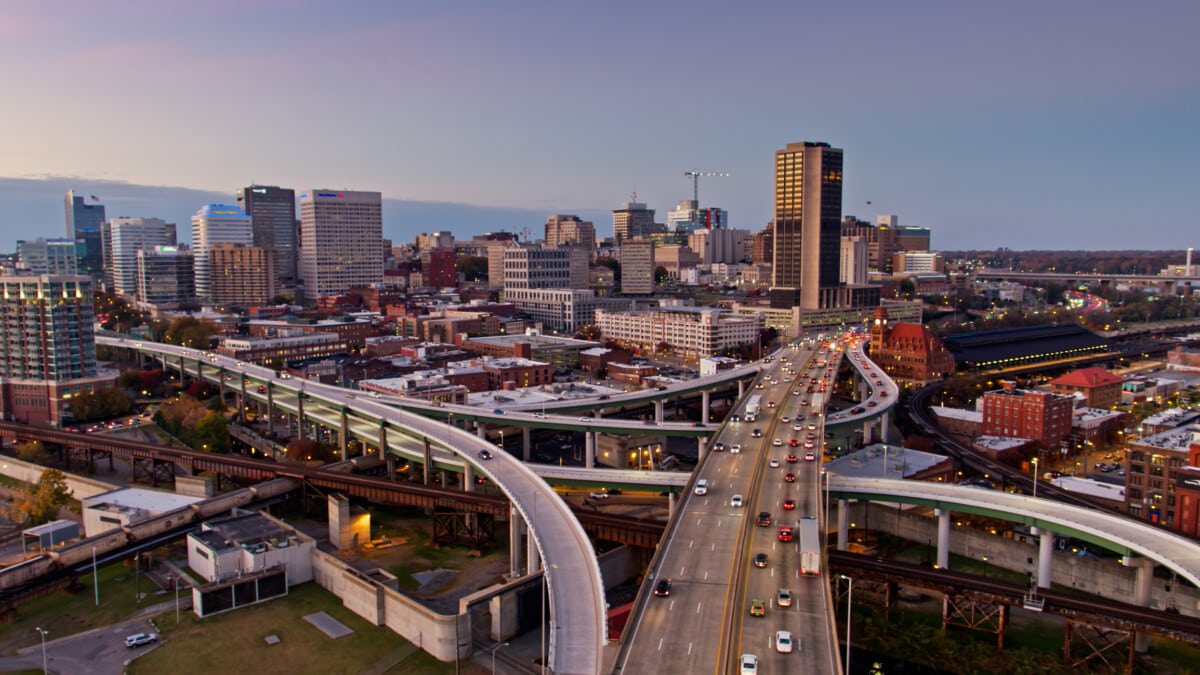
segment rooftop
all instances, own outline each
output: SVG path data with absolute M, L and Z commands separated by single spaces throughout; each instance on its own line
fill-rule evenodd
M 601 346 L 597 343 L 592 341 L 580 340 L 568 337 L 552 335 L 522 333 L 514 335 L 509 334 L 497 336 L 475 337 L 471 338 L 471 342 L 510 347 L 519 343 L 527 343 L 537 347 L 546 347 L 559 346 L 583 349 Z
M 1200 417 L 1200 410 L 1193 410 L 1173 407 L 1154 414 L 1143 419 L 1140 424 L 1150 426 L 1180 426 Z
M 875 444 L 829 462 L 824 466 L 829 472 L 842 476 L 902 479 L 933 467 L 950 459 L 946 456 L 917 450 L 882 444 Z
M 1073 416 L 1073 425 L 1086 425 L 1120 418 L 1124 413 L 1105 409 L 1091 408 L 1084 407 L 1075 409 Z
M 202 498 L 166 492 L 137 488 L 125 488 L 93 496 L 82 500 L 82 507 L 119 512 L 140 510 L 155 514 L 164 513 L 202 501 Z
M 1122 378 L 1106 370 L 1095 367 L 1089 367 L 1070 372 L 1053 380 L 1049 384 L 1056 386 L 1087 388 L 1116 385 L 1122 382 Z
M 1051 481 L 1053 485 L 1062 489 L 1079 493 L 1088 496 L 1119 502 L 1125 502 L 1125 487 L 1113 485 L 1090 479 L 1068 476 L 1063 476 Z
M 1157 434 L 1141 438 L 1135 441 L 1131 441 L 1130 445 L 1180 452 L 1187 452 L 1192 441 L 1194 432 L 1199 430 L 1195 424 L 1185 427 L 1179 427 Z
M 268 544 L 275 547 L 278 542 L 287 542 L 289 538 L 296 534 L 295 530 L 279 523 L 256 512 L 238 514 L 204 523 L 201 532 L 192 535 L 214 551 L 226 550 L 236 548 L 251 548 L 261 544 Z
M 1031 439 L 1021 438 L 1013 438 L 985 435 L 974 438 L 974 443 L 979 446 L 990 450 L 999 451 L 1021 447 L 1031 442 Z
M 969 409 L 951 408 L 943 406 L 935 406 L 930 409 L 940 418 L 952 419 L 977 423 L 982 424 L 983 416 L 982 411 Z

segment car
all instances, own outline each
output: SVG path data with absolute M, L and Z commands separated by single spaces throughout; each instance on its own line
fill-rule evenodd
M 622 490 L 618 488 L 606 488 L 605 491 L 608 495 L 613 496 L 618 496 L 622 494 Z
M 806 428 L 810 431 L 816 431 L 817 427 L 818 426 L 814 423 L 809 423 Z
M 480 460 L 491 460 L 493 457 L 492 453 L 486 449 L 482 449 L 477 453 Z
M 672 583 L 671 579 L 662 579 L 658 581 L 653 592 L 656 597 L 669 597 L 671 592 Z
M 760 429 L 755 428 L 752 432 L 752 437 L 755 438 L 760 438 L 762 437 L 762 433 Z
M 800 443 L 799 439 L 793 438 L 789 440 L 789 447 L 798 447 Z
M 741 508 L 744 504 L 744 500 L 743 496 L 739 494 L 736 494 L 731 497 L 730 503 L 731 507 L 737 508 Z
M 534 412 L 534 417 L 538 419 L 546 419 L 546 414 L 541 412 Z
M 776 651 L 780 653 L 791 653 L 793 650 L 793 645 L 791 633 L 785 630 L 780 630 L 776 632 L 775 641 Z
M 593 491 L 589 493 L 589 497 L 593 499 L 607 499 L 609 496 L 607 492 L 601 491 Z
M 881 390 L 878 394 L 879 398 L 884 398 L 888 397 L 888 392 L 885 390 Z
M 770 526 L 771 522 L 771 516 L 769 512 L 764 511 L 759 513 L 756 519 L 756 525 L 762 527 L 766 527 Z
M 775 603 L 780 607 L 789 607 L 792 603 L 792 596 L 789 589 L 782 588 L 777 591 Z
M 807 449 L 814 449 L 815 445 L 813 441 L 805 441 L 804 446 Z
M 784 475 L 784 481 L 790 483 L 796 481 L 796 476 L 793 472 L 789 472 Z
M 869 401 L 866 403 L 866 407 L 871 408 L 872 408 L 877 406 L 877 402 L 873 401 Z
M 790 417 L 785 415 L 780 418 L 780 422 L 784 424 L 786 424 L 790 423 L 791 419 Z
M 788 454 L 785 459 L 789 463 L 795 463 L 798 461 L 798 457 L 794 454 Z
M 778 539 L 781 542 L 789 542 L 793 541 L 793 531 L 791 526 L 779 526 Z
M 792 395 L 798 396 L 801 394 L 801 390 L 798 388 L 794 388 L 792 393 L 794 394 Z
M 580 417 L 579 416 L 578 421 L 583 422 L 591 422 L 593 418 L 584 416 L 585 417 Z
M 777 458 L 773 458 L 769 460 L 769 467 L 772 468 L 779 468 L 780 466 L 780 462 Z
M 724 451 L 726 448 L 724 442 L 718 441 L 713 446 L 714 451 L 719 452 Z
M 494 409 L 491 414 L 498 415 L 503 415 L 506 413 L 501 409 Z
M 741 445 L 736 443 L 731 445 L 730 452 L 734 454 L 740 453 L 742 449 Z
M 795 431 L 802 431 L 803 429 L 803 425 L 799 423 L 793 425 L 792 430 Z
M 861 407 L 856 407 L 851 410 L 852 415 L 853 414 L 859 414 L 865 412 L 865 408 Z
M 782 508 L 785 510 L 794 510 L 796 507 L 796 502 L 793 498 L 789 498 L 782 501 Z
M 703 496 L 707 494 L 708 490 L 708 481 L 705 479 L 699 479 L 696 484 L 694 488 L 694 494 L 699 496 Z
M 149 633 L 137 633 L 126 637 L 125 642 L 125 646 L 128 648 L 133 648 L 157 642 L 158 637 L 156 633 L 151 632 Z
M 733 422 L 737 423 L 742 421 L 741 416 L 742 415 L 736 414 L 735 414 L 731 416 L 731 422 Z
M 756 617 L 761 617 L 765 616 L 766 604 L 763 600 L 758 599 L 754 599 L 750 601 L 749 611 L 750 615 Z
M 773 441 L 772 445 L 776 447 L 779 447 L 783 445 L 783 443 L 781 439 L 777 437 Z
M 809 451 L 804 454 L 804 461 L 809 462 L 815 461 L 816 457 L 814 451 Z
M 740 668 L 739 675 L 758 675 L 758 657 L 752 654 L 742 654 L 739 660 Z
M 767 406 L 768 408 L 772 408 L 772 409 L 776 407 L 776 405 L 774 401 L 768 401 Z
M 757 553 L 754 559 L 754 563 L 755 567 L 762 568 L 766 568 L 768 563 L 768 557 L 766 553 Z

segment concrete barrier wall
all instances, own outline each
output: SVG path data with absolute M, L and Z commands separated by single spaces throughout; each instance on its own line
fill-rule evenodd
M 1055 551 L 1052 566 L 1052 583 L 1076 589 L 1121 602 L 1132 603 L 1136 569 L 1122 565 L 1116 558 L 1100 558 Z M 1013 539 L 954 524 L 954 514 L 951 513 L 950 553 L 981 560 L 986 556 L 988 564 L 1023 573 L 1036 573 L 1038 550 L 1037 540 L 1014 533 Z M 937 521 L 922 509 L 899 510 L 890 506 L 860 502 L 851 502 L 849 515 L 856 528 L 882 531 L 929 547 L 931 559 L 936 559 Z M 1169 580 L 1156 577 L 1152 587 L 1151 607 L 1161 610 L 1173 604 L 1184 615 L 1200 616 L 1200 593 L 1185 582 L 1172 584 Z M 850 542 L 854 539 L 851 529 Z
M 346 608 L 375 625 L 385 625 L 399 635 L 445 663 L 455 661 L 455 645 L 458 644 L 458 658 L 469 658 L 471 652 L 469 616 L 465 615 L 441 615 L 408 598 L 399 592 L 363 575 L 333 556 L 318 550 L 313 550 L 313 576 L 318 584 L 340 598 Z
M 67 487 L 72 491 L 72 495 L 76 500 L 81 500 L 118 489 L 123 486 L 91 478 L 65 473 Z M 46 467 L 13 458 L 0 458 L 0 473 L 11 478 L 31 484 L 37 483 Z

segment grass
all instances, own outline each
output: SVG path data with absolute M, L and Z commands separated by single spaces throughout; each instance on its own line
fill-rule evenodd
M 0 630 L 0 651 L 10 655 L 20 648 L 36 644 L 40 641 L 34 627 L 41 626 L 57 638 L 103 626 L 123 620 L 140 609 L 164 601 L 166 597 L 146 596 L 139 605 L 135 599 L 137 584 L 133 570 L 120 564 L 115 564 L 99 570 L 100 586 L 99 590 L 100 604 L 96 607 L 91 574 L 79 577 L 83 588 L 73 595 L 64 590 L 19 606 L 15 619 Z M 156 587 L 149 580 L 141 579 L 142 593 L 152 593 Z
M 375 627 L 343 607 L 338 599 L 313 582 L 292 588 L 287 597 L 203 619 L 187 613 L 177 627 L 170 616 L 161 617 L 158 623 L 164 639 L 161 646 L 134 661 L 128 671 L 135 675 L 142 673 L 235 673 L 251 668 L 259 672 L 356 673 L 408 647 L 409 643 L 385 627 Z M 443 664 L 419 649 L 384 672 L 411 675 L 440 675 L 454 671 L 454 663 Z M 330 639 L 303 619 L 304 615 L 324 611 L 351 628 L 355 633 L 336 640 Z M 263 640 L 268 635 L 279 636 L 281 643 L 270 647 Z

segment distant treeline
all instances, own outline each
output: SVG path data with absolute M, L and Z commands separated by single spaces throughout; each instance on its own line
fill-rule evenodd
M 1033 272 L 1091 273 L 1118 274 L 1157 274 L 1163 269 L 1174 265 L 1183 266 L 1187 254 L 1183 250 L 1169 251 L 1044 251 L 1040 250 L 1016 251 L 1002 249 L 987 251 L 943 251 L 942 255 L 946 261 L 972 261 L 990 267 Z M 1200 251 L 1194 257 L 1193 264 L 1200 264 Z

